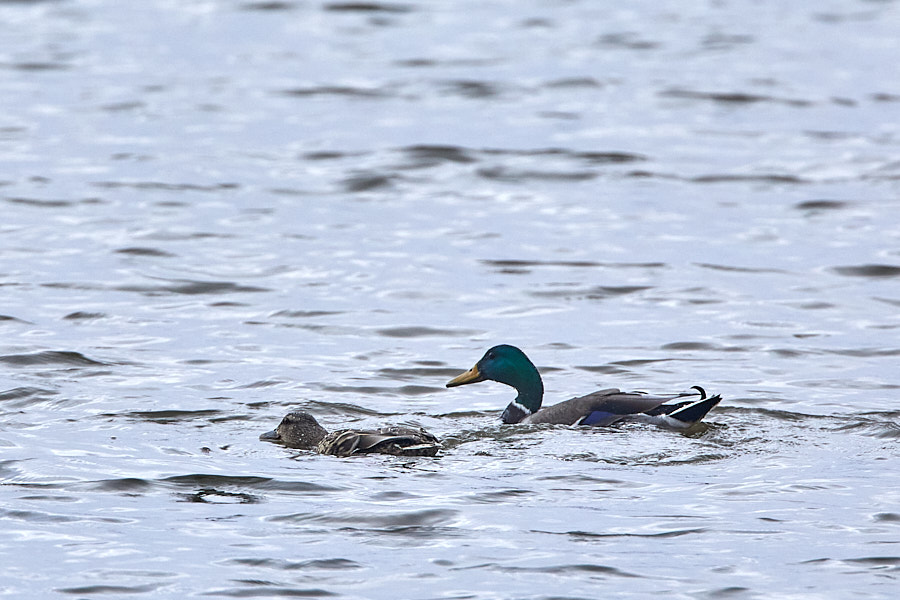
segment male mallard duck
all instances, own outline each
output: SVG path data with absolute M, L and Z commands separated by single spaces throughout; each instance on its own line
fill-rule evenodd
M 502 417 L 503 423 L 544 423 L 574 425 L 609 425 L 624 420 L 651 422 L 679 429 L 684 429 L 701 420 L 722 398 L 718 395 L 707 397 L 705 391 L 698 386 L 692 387 L 698 392 L 688 392 L 665 396 L 654 396 L 639 392 L 623 392 L 614 388 L 597 391 L 582 397 L 577 397 L 542 409 L 543 385 L 539 372 L 530 360 L 519 348 L 509 345 L 498 345 L 488 350 L 475 366 L 448 382 L 447 388 L 489 380 L 495 381 L 514 387 L 519 395 L 504 410 Z M 677 400 L 699 395 L 699 399 Z M 678 402 L 666 404 L 674 399 Z
M 391 426 L 373 430 L 344 429 L 330 433 L 318 423 L 312 415 L 303 411 L 294 411 L 286 415 L 275 430 L 260 435 L 261 440 L 279 442 L 291 448 L 314 449 L 321 453 L 344 457 L 354 454 L 371 453 L 411 456 L 434 456 L 441 446 L 437 438 L 423 429 L 403 426 Z

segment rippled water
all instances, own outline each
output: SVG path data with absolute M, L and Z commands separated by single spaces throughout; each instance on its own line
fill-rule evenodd
M 900 578 L 900 370 L 900 91 L 896 71 L 900 6 L 892 1 L 785 3 L 408 2 L 398 3 L 60 0 L 0 2 L 0 258 L 0 561 L 0 594 L 18 598 L 60 597 L 634 598 L 893 598 Z M 523 347 L 543 372 L 549 403 L 605 386 L 665 392 L 699 384 L 726 397 L 700 429 L 684 435 L 640 425 L 595 429 L 498 424 L 511 390 L 493 383 L 447 390 L 443 384 L 500 341 Z M 308 410 L 329 428 L 416 422 L 442 437 L 446 449 L 436 458 L 365 457 L 340 459 L 264 444 L 257 437 L 297 407 Z

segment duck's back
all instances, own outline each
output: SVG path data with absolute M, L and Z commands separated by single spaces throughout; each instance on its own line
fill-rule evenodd
M 653 396 L 635 392 L 623 392 L 615 387 L 597 391 L 581 397 L 577 397 L 542 409 L 522 420 L 523 423 L 542 423 L 572 425 L 580 424 L 587 419 L 592 419 L 586 424 L 599 425 L 612 424 L 627 415 L 641 413 L 651 410 L 671 399 L 670 397 Z
M 400 426 L 392 426 L 373 430 L 355 430 L 351 429 L 336 431 L 329 434 L 319 442 L 318 449 L 319 453 L 345 457 L 359 453 L 379 453 L 408 456 L 433 456 L 437 453 L 441 446 L 437 438 L 423 429 Z

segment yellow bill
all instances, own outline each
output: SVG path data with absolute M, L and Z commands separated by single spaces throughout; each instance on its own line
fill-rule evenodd
M 479 371 L 477 365 L 454 378 L 446 384 L 446 387 L 454 387 L 462 385 L 484 381 L 485 379 L 483 375 Z

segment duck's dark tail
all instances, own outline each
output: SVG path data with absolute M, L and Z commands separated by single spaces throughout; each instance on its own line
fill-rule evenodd
M 700 400 L 686 401 L 670 404 L 663 404 L 648 412 L 646 414 L 653 416 L 666 416 L 686 424 L 691 424 L 699 421 L 714 407 L 722 400 L 721 395 L 715 395 L 711 397 L 707 397 L 704 389 L 698 386 L 693 386 L 693 389 L 697 389 L 701 395 Z
M 721 395 L 716 395 L 711 397 L 702 399 L 691 403 L 686 403 L 682 406 L 676 406 L 674 411 L 668 413 L 669 417 L 673 418 L 685 423 L 694 423 L 699 421 L 714 407 L 721 401 Z

